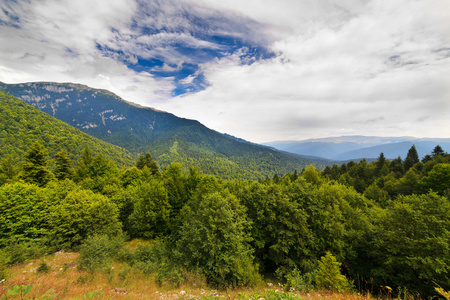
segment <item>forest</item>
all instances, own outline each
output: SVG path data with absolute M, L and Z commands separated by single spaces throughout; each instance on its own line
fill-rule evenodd
M 141 154 L 133 167 L 119 167 L 101 154 L 94 155 L 87 146 L 74 161 L 62 150 L 53 155 L 37 141 L 30 146 L 20 162 L 10 155 L 0 161 L 0 277 L 7 278 L 8 267 L 43 255 L 63 250 L 75 250 L 80 252 L 78 268 L 97 273 L 111 260 L 121 260 L 133 268 L 154 274 L 157 281 L 180 284 L 192 276 L 202 276 L 209 285 L 216 287 L 253 286 L 265 278 L 276 278 L 284 283 L 286 288 L 306 291 L 317 289 L 378 294 L 388 286 L 396 296 L 403 288 L 420 298 L 437 296 L 436 288 L 450 291 L 450 156 L 439 146 L 420 160 L 413 145 L 405 159 L 387 160 L 382 152 L 377 160 L 369 163 L 365 160 L 326 167 L 320 172 L 311 165 L 298 172 L 275 175 L 258 181 L 225 180 L 202 174 L 192 165 L 187 173 L 178 162 L 159 168 L 150 153 Z M 135 239 L 150 241 L 132 250 L 124 247 L 124 242 Z

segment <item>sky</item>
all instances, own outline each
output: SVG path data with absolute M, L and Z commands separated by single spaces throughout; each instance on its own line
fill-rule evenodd
M 209 128 L 257 143 L 350 135 L 437 137 L 450 138 L 450 0 L 444 0 L 131 0 L 0 0 L 0 81 L 7 83 L 38 81 L 73 82 L 112 91 L 126 100 L 172 113 L 181 117 L 198 120 Z

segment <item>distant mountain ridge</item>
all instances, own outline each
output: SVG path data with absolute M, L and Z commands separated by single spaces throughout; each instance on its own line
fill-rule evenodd
M 445 151 L 450 151 L 450 139 L 440 138 L 418 138 L 405 136 L 401 137 L 356 136 L 342 136 L 340 137 L 333 137 L 317 139 L 311 139 L 299 141 L 283 141 L 264 143 L 264 145 L 272 147 L 279 150 L 306 156 L 314 156 L 332 160 L 344 161 L 347 160 L 356 160 L 364 158 L 369 159 L 376 159 L 382 151 L 387 159 L 392 159 L 399 156 L 404 159 L 409 149 L 414 144 L 418 152 L 420 158 L 431 152 L 435 146 L 439 144 Z
M 299 171 L 307 165 L 314 164 L 320 169 L 328 162 L 322 159 L 312 159 L 278 151 L 265 146 L 254 144 L 235 137 L 219 133 L 206 127 L 197 121 L 180 118 L 172 114 L 151 108 L 145 107 L 126 101 L 109 91 L 94 89 L 83 85 L 70 83 L 32 82 L 31 83 L 11 84 L 0 83 L 1 89 L 53 116 L 93 136 L 112 144 L 125 148 L 135 155 L 141 152 L 150 151 L 157 162 L 164 166 L 172 162 L 181 162 L 186 169 L 191 164 L 197 167 L 201 172 L 216 175 L 223 178 L 259 179 L 276 173 L 283 174 L 297 170 Z
M 49 152 L 50 158 L 53 158 L 57 152 L 64 149 L 70 159 L 74 161 L 78 160 L 84 148 L 89 147 L 94 155 L 100 154 L 116 163 L 119 167 L 126 166 L 132 166 L 135 162 L 135 158 L 128 150 L 107 143 L 91 136 L 51 116 L 20 100 L 15 97 L 0 90 L 0 159 L 9 156 L 19 160 L 23 159 L 29 148 L 36 141 L 43 145 Z

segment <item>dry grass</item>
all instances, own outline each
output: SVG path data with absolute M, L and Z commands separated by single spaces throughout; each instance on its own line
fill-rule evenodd
M 4 294 L 15 285 L 26 285 L 33 284 L 33 289 L 25 298 L 32 299 L 41 299 L 42 295 L 51 289 L 56 296 L 54 299 L 83 299 L 83 295 L 96 291 L 98 296 L 94 299 L 156 299 L 160 300 L 167 299 L 200 299 L 204 298 L 235 299 L 250 298 L 251 295 L 262 295 L 268 288 L 266 284 L 253 288 L 216 291 L 199 282 L 191 282 L 176 288 L 169 286 L 158 286 L 153 277 L 144 275 L 141 271 L 129 268 L 126 264 L 114 263 L 109 270 L 100 270 L 95 274 L 79 271 L 76 266 L 78 253 L 56 253 L 39 259 L 9 268 L 7 280 L 0 284 L 0 296 Z M 316 293 L 294 293 L 294 295 L 304 300 L 365 300 L 369 298 L 352 294 L 335 294 L 314 292 Z M 52 269 L 45 273 L 37 271 L 39 265 L 44 262 Z

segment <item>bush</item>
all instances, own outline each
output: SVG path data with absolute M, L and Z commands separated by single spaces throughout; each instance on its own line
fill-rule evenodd
M 53 238 L 51 242 L 57 248 L 71 248 L 80 245 L 86 240 L 88 236 L 101 235 L 116 236 L 121 234 L 121 224 L 118 218 L 118 208 L 106 197 L 99 194 L 95 194 L 91 191 L 81 190 L 77 190 L 69 193 L 53 211 L 50 218 L 51 232 Z
M 286 282 L 286 289 L 289 290 L 295 289 L 294 290 L 307 292 L 312 290 L 314 287 L 315 274 L 311 272 L 312 273 L 307 273 L 303 274 L 296 268 L 293 270 L 285 276 Z
M 116 257 L 120 250 L 124 245 L 124 240 L 122 236 L 112 237 L 105 235 L 99 236 L 93 236 L 88 238 L 85 243 L 81 246 L 80 251 L 79 263 L 78 268 L 93 273 L 99 269 L 105 269 L 112 261 Z
M 46 273 L 50 271 L 51 269 L 51 267 L 45 262 L 41 262 L 38 268 L 37 267 L 37 272 L 40 273 Z

